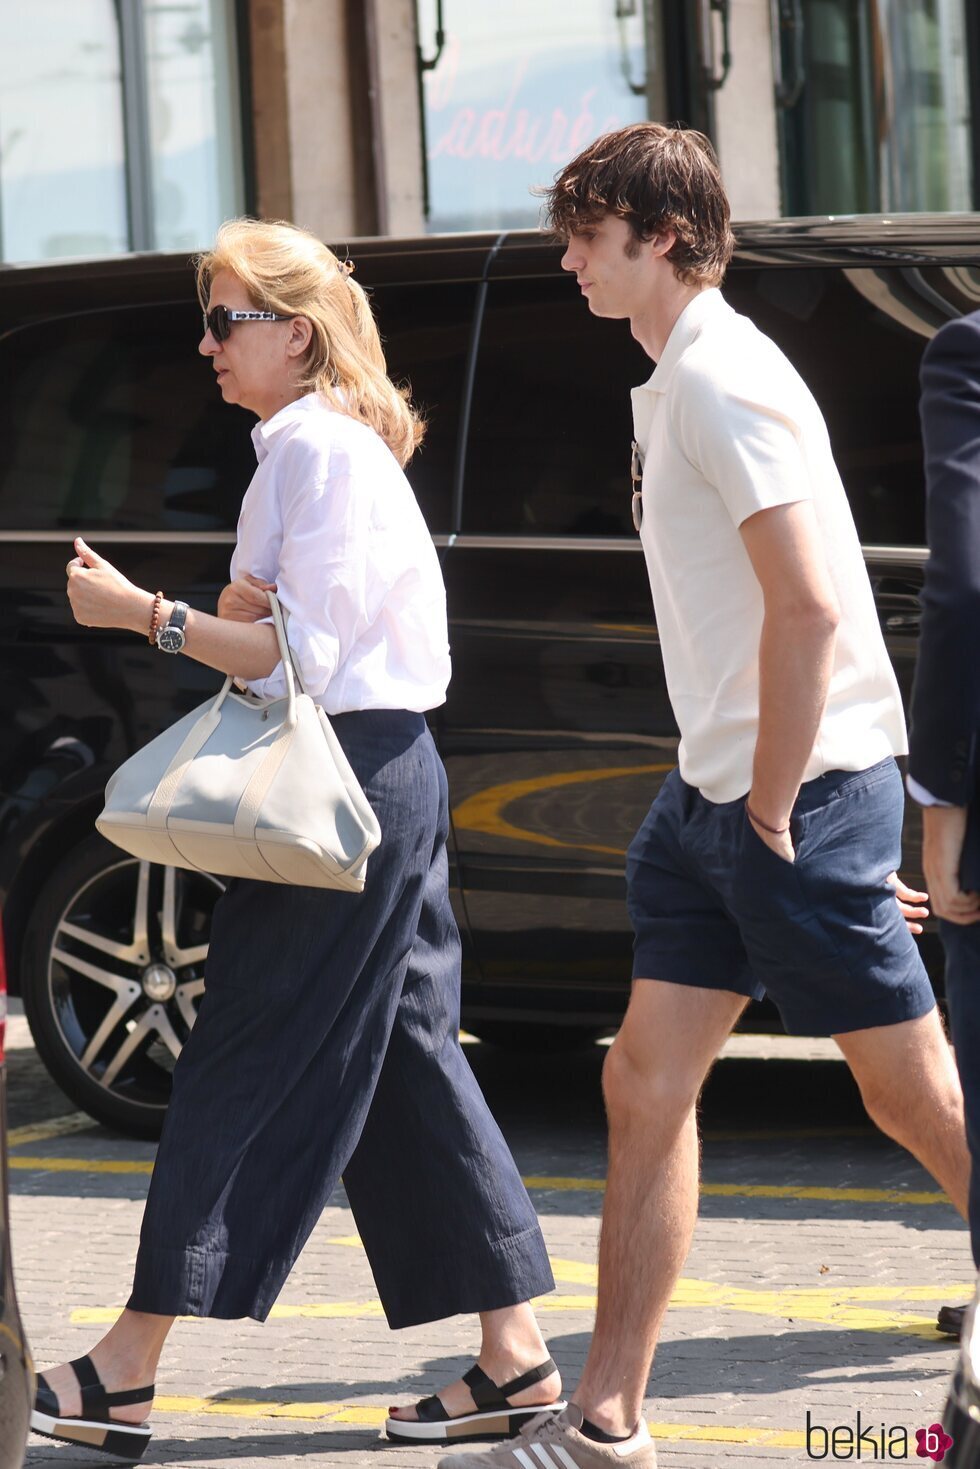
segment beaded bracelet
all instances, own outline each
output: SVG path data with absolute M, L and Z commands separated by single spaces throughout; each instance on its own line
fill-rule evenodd
M 163 597 L 162 591 L 158 591 L 155 595 L 149 628 L 148 639 L 149 644 L 152 648 L 156 646 L 156 633 L 158 628 Z

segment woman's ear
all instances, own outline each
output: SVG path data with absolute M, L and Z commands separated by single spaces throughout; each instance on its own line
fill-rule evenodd
M 313 328 L 308 318 L 301 316 L 296 316 L 290 320 L 290 328 L 287 338 L 287 355 L 291 357 L 301 357 L 305 355 L 311 343 L 313 334 Z

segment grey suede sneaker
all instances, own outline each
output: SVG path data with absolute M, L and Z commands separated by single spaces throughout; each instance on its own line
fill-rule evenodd
M 561 1414 L 542 1414 L 529 1422 L 517 1436 L 484 1452 L 451 1454 L 438 1460 L 438 1469 L 656 1469 L 656 1452 L 645 1423 L 628 1441 L 609 1444 L 595 1442 L 579 1432 L 584 1416 L 578 1405 L 570 1404 Z

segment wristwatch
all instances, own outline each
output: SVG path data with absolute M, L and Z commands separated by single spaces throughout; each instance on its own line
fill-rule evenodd
M 167 653 L 176 654 L 183 650 L 185 643 L 184 626 L 189 609 L 188 605 L 179 601 L 175 601 L 171 615 L 166 625 L 157 630 L 155 638 L 157 647 L 162 651 Z

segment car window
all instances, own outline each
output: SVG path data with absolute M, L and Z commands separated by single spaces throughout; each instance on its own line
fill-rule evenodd
M 0 372 L 6 388 L 0 399 L 0 526 L 7 529 L 48 530 L 81 527 L 136 531 L 171 530 L 234 530 L 243 492 L 254 469 L 249 414 L 223 405 L 208 364 L 197 355 L 201 318 L 191 302 L 170 305 L 99 311 L 13 331 L 0 341 Z
M 653 368 L 623 322 L 592 318 L 573 280 L 556 272 L 555 278 L 493 282 L 489 287 L 480 343 L 466 463 L 463 529 L 475 534 L 631 535 L 629 466 L 632 429 L 630 387 L 647 380 Z
M 451 507 L 460 411 L 476 292 L 476 283 L 457 282 L 434 285 L 384 285 L 370 293 L 383 344 L 389 373 L 396 383 L 410 385 L 413 402 L 423 411 L 427 424 L 425 439 L 406 470 L 432 534 L 451 531 Z
M 193 302 L 97 311 L 17 330 L 0 340 L 0 371 L 6 390 L 0 397 L 0 528 L 31 530 L 76 529 L 234 531 L 244 491 L 256 467 L 250 432 L 255 416 L 223 403 L 208 363 L 197 354 L 201 318 Z M 432 532 L 449 530 L 456 436 L 475 285 L 456 284 L 437 287 L 384 287 L 376 293 L 374 303 L 393 378 L 409 382 L 429 421 L 425 442 L 408 471 Z
M 821 407 L 860 537 L 865 544 L 924 545 L 924 481 L 918 409 L 918 370 L 924 343 L 949 312 L 920 319 L 898 306 L 909 293 L 904 269 L 761 269 L 740 267 L 730 271 L 723 291 L 732 306 L 749 317 L 780 346 L 801 374 Z
M 623 322 L 593 318 L 570 280 L 533 279 L 492 283 L 481 338 L 466 467 L 463 526 L 469 533 L 631 535 L 628 467 L 632 425 L 630 388 L 647 380 L 653 367 Z M 917 405 L 919 358 L 932 326 L 891 307 L 899 288 L 908 296 L 907 271 L 732 267 L 723 290 L 728 301 L 774 339 L 801 373 L 821 406 L 861 538 L 867 543 L 922 544 L 924 539 L 923 476 Z

